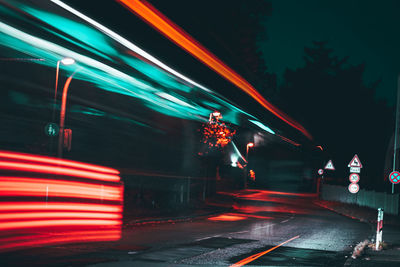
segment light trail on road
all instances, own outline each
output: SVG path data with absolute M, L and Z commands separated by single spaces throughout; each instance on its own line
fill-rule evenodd
M 283 242 L 278 245 L 267 250 L 253 255 L 242 260 L 232 265 L 229 266 L 231 267 L 239 267 L 244 265 L 255 260 L 264 255 L 270 252 L 287 243 L 300 237 L 300 235 L 293 237 Z

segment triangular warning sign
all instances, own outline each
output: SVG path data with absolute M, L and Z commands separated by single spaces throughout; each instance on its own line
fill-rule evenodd
M 348 165 L 348 167 L 356 167 L 361 168 L 363 167 L 360 160 L 359 159 L 356 153 L 353 158 Z
M 324 169 L 329 170 L 335 170 L 335 168 L 332 162 L 332 160 L 329 160 L 327 164 L 325 165 Z

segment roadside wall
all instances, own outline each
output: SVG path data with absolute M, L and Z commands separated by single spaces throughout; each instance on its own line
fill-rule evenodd
M 347 187 L 340 186 L 334 185 L 329 185 L 323 184 L 321 190 L 321 199 L 331 201 L 336 201 L 344 203 L 355 204 L 366 207 L 375 208 L 383 208 L 385 212 L 390 214 L 399 215 L 399 194 L 390 194 L 381 192 L 369 191 L 362 189 L 356 194 L 353 194 L 349 192 Z

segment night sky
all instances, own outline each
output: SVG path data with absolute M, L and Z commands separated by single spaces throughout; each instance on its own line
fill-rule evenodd
M 349 56 L 349 62 L 353 64 L 366 63 L 366 70 L 364 79 L 368 83 L 382 78 L 382 82 L 375 95 L 380 99 L 386 99 L 390 105 L 394 105 L 397 85 L 397 75 L 400 71 L 400 36 L 399 32 L 400 22 L 400 0 L 390 0 L 379 1 L 371 0 L 337 0 L 333 1 L 307 0 L 300 1 L 296 0 L 270 0 L 273 7 L 272 15 L 266 19 L 267 39 L 260 42 L 259 46 L 265 58 L 270 71 L 278 73 L 280 80 L 286 67 L 294 69 L 303 65 L 303 48 L 310 45 L 315 40 L 328 41 L 329 45 L 339 57 Z

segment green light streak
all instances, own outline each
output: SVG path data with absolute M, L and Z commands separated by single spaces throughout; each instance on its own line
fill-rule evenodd
M 264 130 L 272 134 L 275 134 L 275 132 L 268 127 L 261 123 L 261 122 L 253 120 L 248 120 L 259 127 Z
M 10 1 L 22 10 L 39 19 L 41 23 L 32 22 L 33 25 L 45 30 L 63 42 L 69 44 L 65 46 L 33 35 L 11 26 L 0 20 L 0 45 L 26 54 L 32 57 L 46 59 L 37 63 L 53 68 L 57 66 L 57 61 L 64 57 L 70 57 L 76 60 L 76 64 L 68 66 L 60 65 L 64 73 L 77 71 L 74 78 L 88 82 L 103 90 L 135 98 L 142 100 L 143 105 L 166 115 L 189 120 L 206 121 L 213 110 L 218 109 L 223 115 L 223 120 L 238 125 L 240 121 L 240 116 L 255 118 L 229 102 L 221 96 L 185 77 L 154 59 L 158 66 L 142 61 L 127 53 L 126 48 L 134 48 L 132 43 L 115 34 L 103 27 L 96 26 L 97 29 L 58 15 L 37 9 L 33 7 Z M 0 6 L 0 16 L 6 13 L 27 21 L 26 17 L 22 18 L 15 12 Z M 96 111 L 79 111 L 88 115 L 103 116 L 103 114 Z M 101 57 L 101 60 L 97 60 L 90 55 Z M 143 77 L 138 77 L 137 72 L 143 73 Z M 140 48 L 135 48 L 134 53 L 138 52 Z M 116 43 L 119 39 L 123 44 Z M 87 52 L 85 56 L 82 51 Z M 152 58 L 151 54 L 146 56 Z M 55 28 L 61 32 L 56 32 Z

